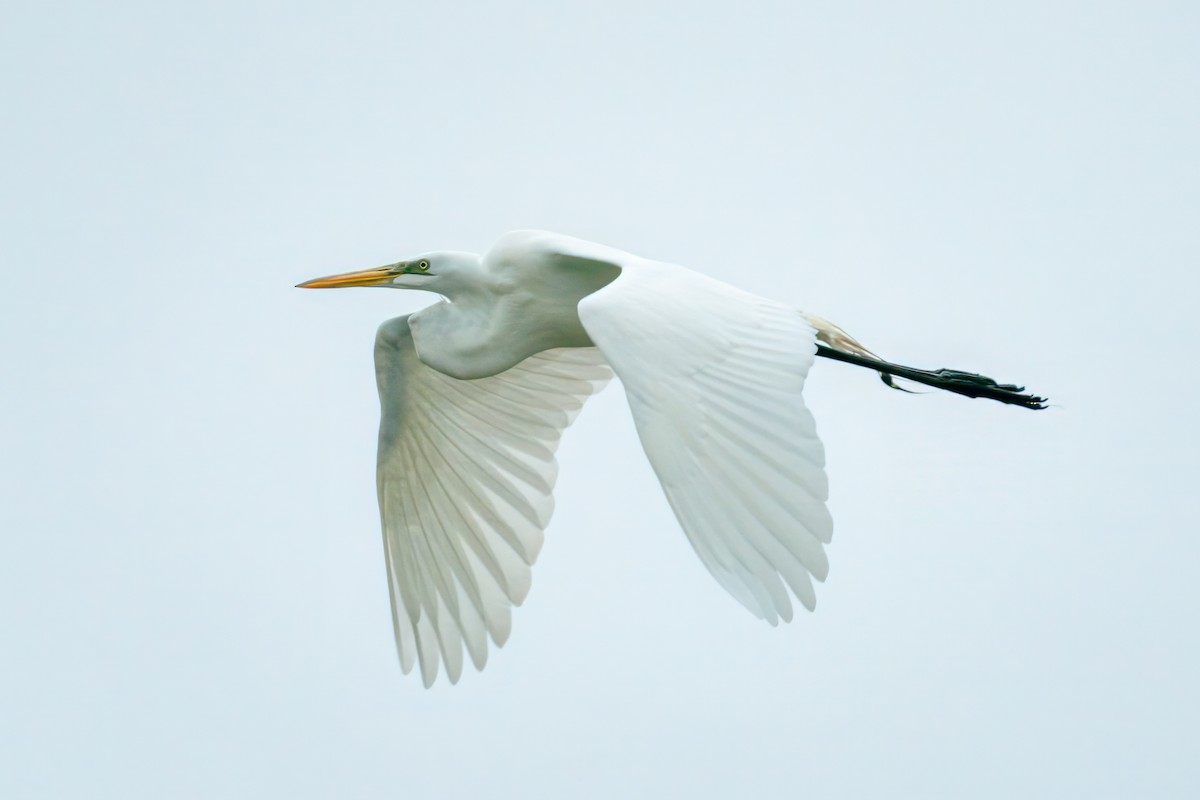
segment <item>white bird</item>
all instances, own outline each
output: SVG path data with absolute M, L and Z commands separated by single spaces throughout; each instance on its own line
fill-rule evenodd
M 519 231 L 505 235 L 483 256 L 461 252 L 433 252 L 383 267 L 311 280 L 303 288 L 375 286 L 436 292 L 448 300 L 383 323 L 376 336 L 375 359 L 381 406 L 377 483 L 396 642 L 405 674 L 418 663 L 425 686 L 432 686 L 442 662 L 452 684 L 461 676 L 464 646 L 477 670 L 486 664 L 489 638 L 501 647 L 510 635 L 511 607 L 523 603 L 553 507 L 557 444 L 589 396 L 616 374 L 624 386 L 643 447 L 687 538 L 706 568 L 747 610 L 774 625 L 793 616 L 789 591 L 810 611 L 816 606 L 812 578 L 823 582 L 829 569 L 824 548 L 832 534 L 823 448 L 801 394 L 816 354 L 876 369 L 890 385 L 892 375 L 970 396 L 981 396 L 1032 408 L 1044 407 L 1044 400 L 970 372 L 917 370 L 881 361 L 832 323 L 675 265 L 651 261 L 609 247 L 547 232 Z

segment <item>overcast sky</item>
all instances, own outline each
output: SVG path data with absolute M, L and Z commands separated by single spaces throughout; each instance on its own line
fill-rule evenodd
M 1196 797 L 1200 792 L 1200 594 L 1196 511 L 1200 220 L 1200 12 L 1192 2 L 971 3 L 247 2 L 10 3 L 0 35 L 3 117 L 0 460 L 0 795 L 10 798 Z M 863 371 L 827 361 L 814 366 L 806 393 L 827 449 L 835 532 L 816 612 L 775 630 L 752 618 L 711 579 L 689 549 L 642 455 L 619 385 L 592 401 L 563 442 L 557 512 L 509 644 L 456 686 L 401 675 L 393 647 L 373 477 L 377 411 L 370 342 L 381 319 L 420 308 L 430 298 L 385 291 L 298 292 L 297 281 L 440 249 L 484 249 L 503 231 L 546 227 L 678 263 L 833 319 L 877 352 L 906 364 L 976 370 L 1050 396 L 1055 407 L 1040 413 L 947 395 L 902 396 Z

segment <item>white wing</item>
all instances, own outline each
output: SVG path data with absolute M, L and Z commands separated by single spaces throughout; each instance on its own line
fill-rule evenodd
M 477 669 L 486 663 L 488 634 L 499 647 L 510 633 L 510 605 L 521 603 L 530 588 L 530 568 L 539 552 L 553 507 L 552 491 L 558 471 L 554 456 L 561 435 L 590 395 L 599 390 L 613 374 L 596 348 L 555 349 L 538 354 L 496 376 L 468 381 L 451 378 L 428 367 L 417 358 L 406 316 L 385 322 L 377 335 L 375 356 L 382 411 L 378 459 L 378 489 L 395 633 L 402 667 L 407 674 L 418 661 L 425 686 L 433 684 L 441 660 L 452 683 L 461 675 L 464 645 Z
M 831 538 L 823 448 L 800 395 L 815 354 L 815 331 L 799 312 L 682 268 L 628 257 L 615 281 L 579 303 L 580 320 L 624 384 L 642 443 L 672 507 L 697 554 L 720 583 L 753 613 L 775 625 L 779 617 L 790 621 L 793 611 L 785 583 L 809 610 L 816 604 L 810 576 L 824 581 L 828 567 L 823 545 Z

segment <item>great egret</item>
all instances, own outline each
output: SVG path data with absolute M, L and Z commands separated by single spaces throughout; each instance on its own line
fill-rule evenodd
M 605 246 L 547 232 L 519 231 L 505 235 L 483 256 L 460 252 L 433 252 L 375 269 L 321 278 L 298 284 L 305 288 L 375 286 L 436 292 L 449 301 L 382 323 L 375 342 L 376 373 L 382 409 L 378 455 L 378 494 L 396 641 L 404 673 L 419 664 L 425 686 L 432 685 L 442 661 L 452 684 L 461 676 L 464 647 L 478 670 L 486 664 L 488 636 L 500 647 L 510 635 L 510 607 L 522 603 L 552 510 L 558 440 L 589 397 L 616 373 L 625 389 L 641 442 L 684 531 L 707 570 L 746 608 L 772 625 L 793 615 L 788 589 L 810 611 L 816 605 L 812 579 L 825 580 L 828 565 L 823 546 L 831 537 L 823 448 L 800 392 L 817 354 L 877 370 L 889 384 L 893 375 L 957 393 L 1034 408 L 1044 408 L 1044 400 L 975 374 L 946 370 L 922 371 L 881 361 L 834 324 L 677 266 L 648 260 Z

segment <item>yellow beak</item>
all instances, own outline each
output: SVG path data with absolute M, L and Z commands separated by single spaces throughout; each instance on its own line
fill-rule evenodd
M 403 272 L 403 264 L 393 264 L 382 267 L 318 278 L 298 284 L 296 288 L 336 288 L 358 286 L 374 286 L 390 284 L 395 277 Z

